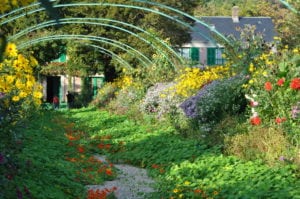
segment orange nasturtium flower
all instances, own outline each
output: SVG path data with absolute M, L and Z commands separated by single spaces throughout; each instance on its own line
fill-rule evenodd
M 250 120 L 250 123 L 253 125 L 260 125 L 261 124 L 261 120 L 257 115 L 256 117 L 252 117 Z
M 278 80 L 277 83 L 278 86 L 283 86 L 283 85 L 285 81 L 285 80 L 286 79 L 282 78 Z
M 80 146 L 77 148 L 77 149 L 79 153 L 84 153 L 85 149 L 84 151 L 84 147 Z
M 265 83 L 264 87 L 266 91 L 271 91 L 272 89 L 272 83 L 268 81 L 268 82 Z
M 294 90 L 300 90 L 300 78 L 296 78 L 292 79 L 292 80 L 290 84 L 290 88 Z

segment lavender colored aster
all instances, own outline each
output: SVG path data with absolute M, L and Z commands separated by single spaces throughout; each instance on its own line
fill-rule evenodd
M 201 88 L 201 90 L 195 95 L 189 98 L 183 102 L 180 106 L 180 108 L 182 108 L 186 116 L 190 118 L 194 118 L 198 115 L 197 112 L 197 102 L 206 95 L 207 95 L 210 90 L 216 86 L 219 82 L 220 81 L 216 80 L 208 84 Z

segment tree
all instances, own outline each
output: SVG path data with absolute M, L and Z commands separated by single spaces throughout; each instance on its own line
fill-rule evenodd
M 118 20 L 142 28 L 146 31 L 151 31 L 155 36 L 163 41 L 168 38 L 174 47 L 190 41 L 189 30 L 176 22 L 175 20 L 171 20 L 164 17 L 144 10 L 140 10 L 132 8 L 128 8 L 109 6 L 80 6 L 78 7 L 69 7 L 57 9 L 58 13 L 61 18 L 72 18 L 70 17 L 108 19 Z M 95 35 L 110 39 L 116 40 L 131 46 L 136 49 L 151 60 L 153 54 L 158 53 L 157 49 L 160 49 L 172 60 L 175 56 L 167 50 L 157 39 L 138 30 L 127 26 L 118 24 L 111 22 L 102 22 L 104 23 L 117 26 L 121 28 L 127 29 L 142 37 L 149 42 L 145 42 L 132 35 L 120 30 L 107 26 L 100 26 L 84 24 L 73 24 L 63 25 L 58 29 L 55 27 L 49 27 L 34 31 L 29 35 L 22 37 L 19 41 L 26 41 L 40 36 L 52 34 L 72 34 Z M 58 41 L 52 42 L 52 41 L 30 48 L 42 65 L 58 57 L 59 47 L 67 42 Z M 38 24 L 50 19 L 48 15 L 42 12 L 39 12 L 35 14 L 29 15 L 25 18 L 18 19 L 14 24 L 9 24 L 5 26 L 8 33 L 13 34 L 34 24 Z M 154 9 L 171 15 L 175 19 L 179 19 L 191 24 L 194 22 L 186 18 L 159 6 L 145 3 L 130 2 L 126 0 L 115 0 L 107 2 L 114 3 L 139 6 Z M 161 3 L 178 9 L 186 12 L 190 14 L 193 13 L 193 8 L 197 5 L 197 1 L 193 0 L 159 0 L 151 2 Z M 141 67 L 141 62 L 137 59 L 138 55 L 134 57 L 129 55 L 128 53 L 121 49 L 106 43 L 100 43 L 101 47 L 108 49 L 119 55 L 127 61 L 134 67 Z M 89 66 L 93 64 L 94 52 L 91 48 L 81 48 L 77 52 L 76 59 L 82 63 Z M 123 66 L 115 62 L 111 57 L 101 53 L 97 58 L 101 63 L 110 65 L 109 73 L 120 70 Z M 78 1 L 72 0 L 60 0 L 55 3 L 75 3 Z M 106 70 L 106 66 L 98 68 L 99 72 Z M 84 50 L 84 56 L 79 54 Z M 104 2 L 99 0 L 93 2 Z M 151 47 L 156 46 L 157 50 Z M 82 2 L 91 2 L 86 0 Z M 95 42 L 90 43 L 95 44 Z M 92 53 L 87 53 L 89 51 Z

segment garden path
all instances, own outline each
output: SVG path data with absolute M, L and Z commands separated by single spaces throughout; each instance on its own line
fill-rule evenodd
M 149 177 L 146 170 L 141 168 L 134 167 L 130 165 L 124 164 L 114 164 L 114 165 L 118 170 L 118 176 L 115 180 L 111 181 L 106 181 L 104 185 L 90 185 L 89 184 L 88 189 L 98 189 L 102 190 L 106 188 L 110 189 L 113 187 L 117 187 L 117 190 L 114 192 L 117 199 L 144 199 L 146 195 L 152 192 L 154 192 L 153 183 L 154 185 L 154 180 Z M 105 156 L 101 156 L 97 155 L 95 157 L 103 162 L 107 162 L 107 160 Z

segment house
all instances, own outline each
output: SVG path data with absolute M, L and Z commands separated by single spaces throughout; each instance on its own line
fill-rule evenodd
M 209 28 L 206 27 L 201 24 L 196 22 L 194 25 L 194 29 L 191 33 L 191 42 L 188 43 L 179 48 L 179 51 L 182 56 L 190 60 L 196 65 L 204 66 L 209 65 L 223 65 L 225 61 L 222 57 L 222 54 L 224 50 L 224 46 L 214 42 L 213 35 Z M 200 17 L 199 19 L 212 26 L 216 30 L 222 34 L 226 37 L 231 36 L 238 38 L 240 37 L 240 31 L 237 29 L 242 29 L 249 25 L 256 27 L 255 34 L 261 34 L 265 42 L 272 42 L 275 35 L 274 25 L 270 17 L 240 17 L 238 14 L 238 7 L 234 6 L 232 9 L 232 17 L 217 16 L 205 17 Z
M 65 71 L 66 71 L 66 66 L 67 58 L 66 53 L 61 53 L 58 59 L 53 60 L 46 66 L 44 66 L 40 76 L 40 81 L 43 86 L 43 93 L 44 101 L 51 103 L 53 98 L 55 95 L 59 97 L 60 102 L 66 102 L 66 95 L 68 91 L 76 93 L 80 93 L 82 86 L 82 81 L 85 81 L 79 74 L 75 74 L 71 76 L 68 76 Z M 90 87 L 93 96 L 96 96 L 99 88 L 103 85 L 104 81 L 104 75 L 100 74 L 94 74 L 87 77 Z

